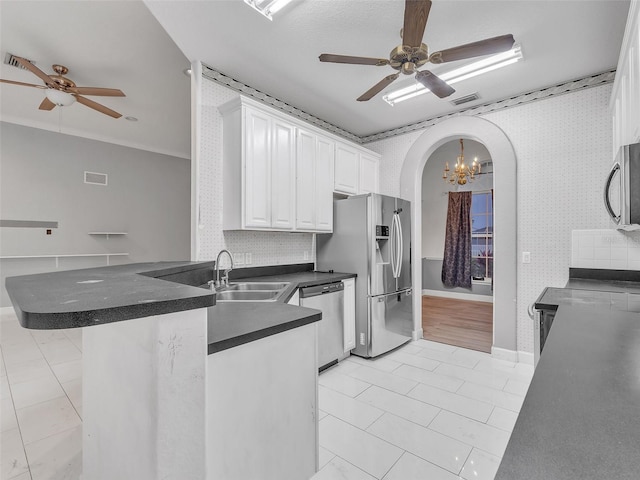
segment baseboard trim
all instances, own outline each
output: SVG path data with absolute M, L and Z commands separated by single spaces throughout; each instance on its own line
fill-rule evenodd
M 488 303 L 493 303 L 493 296 L 473 294 L 461 293 L 426 289 L 422 289 L 422 295 L 437 296 L 435 297 L 453 298 L 461 300 L 478 301 Z
M 493 346 L 492 346 L 491 350 L 491 354 L 493 358 L 494 358 L 511 362 L 516 363 L 518 362 L 518 351 L 509 350 Z
M 414 330 L 412 332 L 412 340 L 415 341 L 416 341 L 423 338 L 424 333 L 422 328 L 418 328 L 420 329 Z
M 528 365 L 534 366 L 534 354 L 528 352 L 518 351 L 518 362 L 521 363 Z

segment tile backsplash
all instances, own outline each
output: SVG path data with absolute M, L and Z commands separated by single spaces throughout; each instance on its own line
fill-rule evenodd
M 624 232 L 616 230 L 604 229 L 600 230 L 572 230 L 572 244 L 571 267 L 578 268 L 587 268 L 633 270 L 640 270 L 640 231 L 632 232 Z

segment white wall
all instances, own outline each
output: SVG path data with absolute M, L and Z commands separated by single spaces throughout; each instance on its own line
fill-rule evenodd
M 49 235 L 41 228 L 0 228 L 0 256 L 67 255 L 72 254 L 129 253 L 126 257 L 110 257 L 110 264 L 121 263 L 189 259 L 190 177 L 190 162 L 185 159 L 73 136 L 2 122 L 0 126 L 1 132 L 0 219 L 58 221 L 60 226 Z M 4 277 L 64 269 L 86 268 L 106 265 L 107 257 L 60 257 L 56 266 L 56 258 L 2 259 L 0 266 L 2 271 L 1 306 L 10 306 L 4 286 Z M 84 170 L 108 174 L 108 186 L 84 184 Z M 126 232 L 127 235 L 106 237 L 87 234 L 95 231 Z
M 225 248 L 234 253 L 251 253 L 252 266 L 315 262 L 315 250 L 314 235 L 305 233 L 285 233 L 238 231 L 222 231 L 222 212 L 223 188 L 240 188 L 240 185 L 224 185 L 222 172 L 223 164 L 222 134 L 223 130 L 222 118 L 216 107 L 238 96 L 238 93 L 204 77 L 201 82 L 200 101 L 201 115 L 200 137 L 197 141 L 199 146 L 198 181 L 199 225 L 197 232 L 198 237 L 196 259 L 201 260 L 215 259 L 218 252 Z
M 531 264 L 518 264 L 517 286 L 517 350 L 525 352 L 533 352 L 533 326 L 526 309 L 546 286 L 564 286 L 568 278 L 568 270 L 571 257 L 571 233 L 572 229 L 609 228 L 609 221 L 602 205 L 602 185 L 611 162 L 612 140 L 611 123 L 608 107 L 612 84 L 606 84 L 489 113 L 481 116 L 502 129 L 511 141 L 517 156 L 517 252 L 531 251 Z M 426 130 L 422 130 L 366 144 L 368 148 L 382 154 L 381 169 L 381 192 L 398 196 L 400 188 L 400 172 L 407 153 L 414 142 Z

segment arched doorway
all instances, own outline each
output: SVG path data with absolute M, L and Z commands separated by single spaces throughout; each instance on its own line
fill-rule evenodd
M 414 143 L 409 150 L 403 163 L 400 178 L 400 196 L 411 201 L 414 206 L 422 205 L 422 175 L 425 164 L 437 148 L 450 141 L 462 137 L 473 139 L 485 145 L 491 155 L 494 165 L 495 204 L 494 209 L 494 244 L 496 251 L 500 251 L 500 258 L 494 262 L 494 334 L 492 354 L 517 362 L 516 327 L 516 191 L 516 156 L 509 139 L 499 127 L 487 120 L 473 116 L 460 116 L 443 121 L 426 130 Z M 421 317 L 421 294 L 422 284 L 421 255 L 415 253 L 412 257 L 412 267 L 413 283 L 416 293 L 413 297 L 414 327 L 414 338 L 422 338 Z M 421 209 L 412 208 L 412 247 L 419 249 L 422 243 Z

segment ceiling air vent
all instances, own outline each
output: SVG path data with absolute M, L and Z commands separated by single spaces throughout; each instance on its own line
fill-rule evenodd
M 107 186 L 107 174 L 92 172 L 84 171 L 84 183 L 91 184 Z
M 8 65 L 25 70 L 27 70 L 16 60 L 16 56 L 10 53 L 6 53 L 4 60 L 4 64 Z M 35 65 L 35 62 L 27 59 L 29 62 Z
M 466 103 L 471 102 L 480 98 L 478 94 L 474 93 L 469 95 L 461 97 L 460 97 L 451 101 L 452 104 L 456 106 Z

